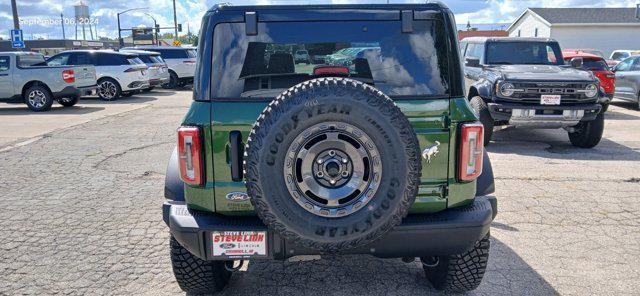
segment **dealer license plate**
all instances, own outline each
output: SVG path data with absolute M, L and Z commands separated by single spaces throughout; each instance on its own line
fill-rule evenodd
M 540 104 L 543 105 L 560 105 L 561 103 L 561 95 L 542 95 L 541 98 Z
M 267 231 L 223 231 L 221 232 L 212 232 L 212 238 L 213 256 L 224 256 L 232 258 L 245 258 L 257 256 L 267 256 Z

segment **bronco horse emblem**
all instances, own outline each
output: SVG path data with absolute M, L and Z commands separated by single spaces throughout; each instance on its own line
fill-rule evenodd
M 432 146 L 424 149 L 422 153 L 422 155 L 423 159 L 427 160 L 427 164 L 428 162 L 430 165 L 432 157 L 435 157 L 439 152 L 439 147 L 441 143 L 439 141 L 435 141 L 435 145 Z

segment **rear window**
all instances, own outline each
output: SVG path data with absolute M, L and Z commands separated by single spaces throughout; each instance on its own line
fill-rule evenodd
M 583 58 L 583 69 L 591 71 L 604 71 L 609 69 L 609 68 L 604 60 L 600 59 L 587 58 Z M 566 62 L 569 63 L 571 59 L 565 59 Z
M 152 49 L 152 51 L 155 51 L 161 53 L 163 59 L 179 59 L 196 58 L 196 54 L 195 50 L 191 49 Z
M 359 80 L 374 86 L 392 97 L 408 96 L 441 97 L 448 93 L 447 46 L 442 22 L 430 20 L 414 21 L 412 33 L 401 33 L 401 21 L 369 21 L 321 22 L 298 23 L 294 26 L 286 22 L 259 23 L 258 36 L 246 36 L 244 23 L 222 23 L 215 26 L 211 91 L 214 98 L 273 98 L 286 89 L 304 81 L 322 76 L 343 76 Z M 306 51 L 312 63 L 296 63 L 294 56 Z
M 33 55 L 19 55 L 17 60 L 19 68 L 20 67 L 41 66 L 42 66 L 46 65 L 45 60 L 43 55 L 39 55 L 35 54 Z
M 101 53 L 100 53 L 97 59 L 97 66 L 118 66 L 127 65 L 131 64 L 131 63 L 130 59 L 134 58 L 138 58 L 134 56 L 128 56 L 119 54 Z

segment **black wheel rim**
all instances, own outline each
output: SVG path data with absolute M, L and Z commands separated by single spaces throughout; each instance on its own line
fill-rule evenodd
M 362 208 L 371 200 L 378 188 L 381 176 L 382 170 L 378 149 L 369 136 L 355 126 L 340 122 L 329 122 L 315 125 L 302 132 L 292 143 L 285 158 L 284 175 L 289 193 L 302 208 L 318 216 L 327 217 L 342 217 L 352 214 Z
M 100 83 L 98 92 L 101 97 L 107 100 L 111 100 L 115 97 L 117 93 L 117 89 L 116 85 L 112 82 L 107 80 Z

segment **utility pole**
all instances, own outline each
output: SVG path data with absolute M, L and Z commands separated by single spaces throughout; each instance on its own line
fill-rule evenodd
M 20 28 L 19 18 L 18 16 L 17 5 L 16 0 L 11 0 L 12 10 L 14 26 L 14 29 L 19 30 Z M 175 7 L 175 0 L 174 1 L 174 9 Z
M 63 40 L 67 39 L 66 38 L 65 28 L 64 23 L 64 17 L 62 13 L 61 14 L 61 20 L 62 32 Z
M 176 2 L 177 1 L 173 0 L 173 4 L 174 20 L 174 25 L 175 31 L 174 40 L 178 40 L 178 28 L 177 21 L 176 6 Z M 16 0 L 12 0 L 14 1 Z

